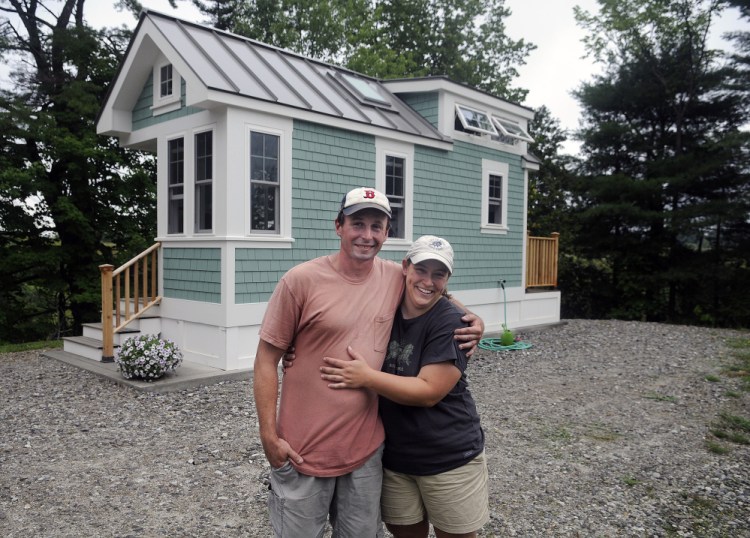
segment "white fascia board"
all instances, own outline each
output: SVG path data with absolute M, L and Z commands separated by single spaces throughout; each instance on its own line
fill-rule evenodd
M 350 131 L 363 133 L 417 145 L 449 151 L 453 151 L 453 144 L 449 141 L 442 141 L 385 128 L 374 125 L 351 121 L 346 119 L 282 105 L 275 103 L 253 99 L 245 96 L 216 90 L 208 89 L 205 101 L 189 103 L 193 106 L 204 108 L 212 108 L 218 106 L 227 106 L 256 111 L 325 125 Z
M 172 64 L 177 72 L 186 82 L 188 97 L 198 101 L 205 90 L 205 84 L 195 74 L 189 66 L 158 30 L 150 19 L 146 16 L 136 35 L 105 103 L 96 128 L 98 134 L 123 137 L 132 131 L 132 110 L 158 57 L 162 54 Z

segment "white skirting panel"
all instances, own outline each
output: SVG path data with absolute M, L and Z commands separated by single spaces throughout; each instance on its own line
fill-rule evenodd
M 192 301 L 165 299 L 161 308 L 161 326 L 162 336 L 174 340 L 183 352 L 184 360 L 224 370 L 252 369 L 259 339 L 258 334 L 266 303 L 233 306 L 231 312 L 218 314 L 219 305 L 208 305 Z M 454 296 L 469 309 L 484 319 L 486 334 L 501 332 L 505 319 L 510 329 L 516 330 L 560 322 L 560 291 L 551 291 L 527 293 L 521 288 L 506 289 L 504 303 L 502 289 L 466 290 L 454 292 Z M 216 325 L 222 320 L 231 320 L 231 326 Z

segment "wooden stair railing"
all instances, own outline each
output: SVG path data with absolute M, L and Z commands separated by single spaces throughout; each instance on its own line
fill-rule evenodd
M 160 302 L 162 298 L 158 293 L 158 278 L 157 273 L 158 251 L 162 244 L 156 243 L 117 269 L 108 264 L 100 265 L 102 292 L 102 338 L 103 342 L 102 357 L 102 362 L 111 362 L 114 358 L 114 334 L 120 331 L 132 321 L 143 315 L 147 310 Z M 120 302 L 124 300 L 124 316 L 121 311 Z M 131 300 L 133 308 L 131 312 Z
M 526 288 L 537 287 L 557 287 L 558 265 L 559 233 L 555 232 L 549 237 L 536 237 L 528 236 L 527 251 Z

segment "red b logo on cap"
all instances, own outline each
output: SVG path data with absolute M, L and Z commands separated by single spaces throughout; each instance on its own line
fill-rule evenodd
M 371 190 L 365 190 L 364 195 L 365 198 L 368 199 L 374 199 L 375 197 L 375 192 Z

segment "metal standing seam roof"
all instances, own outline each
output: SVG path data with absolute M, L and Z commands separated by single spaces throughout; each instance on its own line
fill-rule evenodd
M 440 141 L 450 140 L 386 88 L 379 80 L 240 36 L 144 9 L 141 18 L 147 17 L 207 88 L 277 104 Z M 346 77 L 357 79 L 375 88 L 381 99 L 375 101 L 367 98 L 345 81 Z

